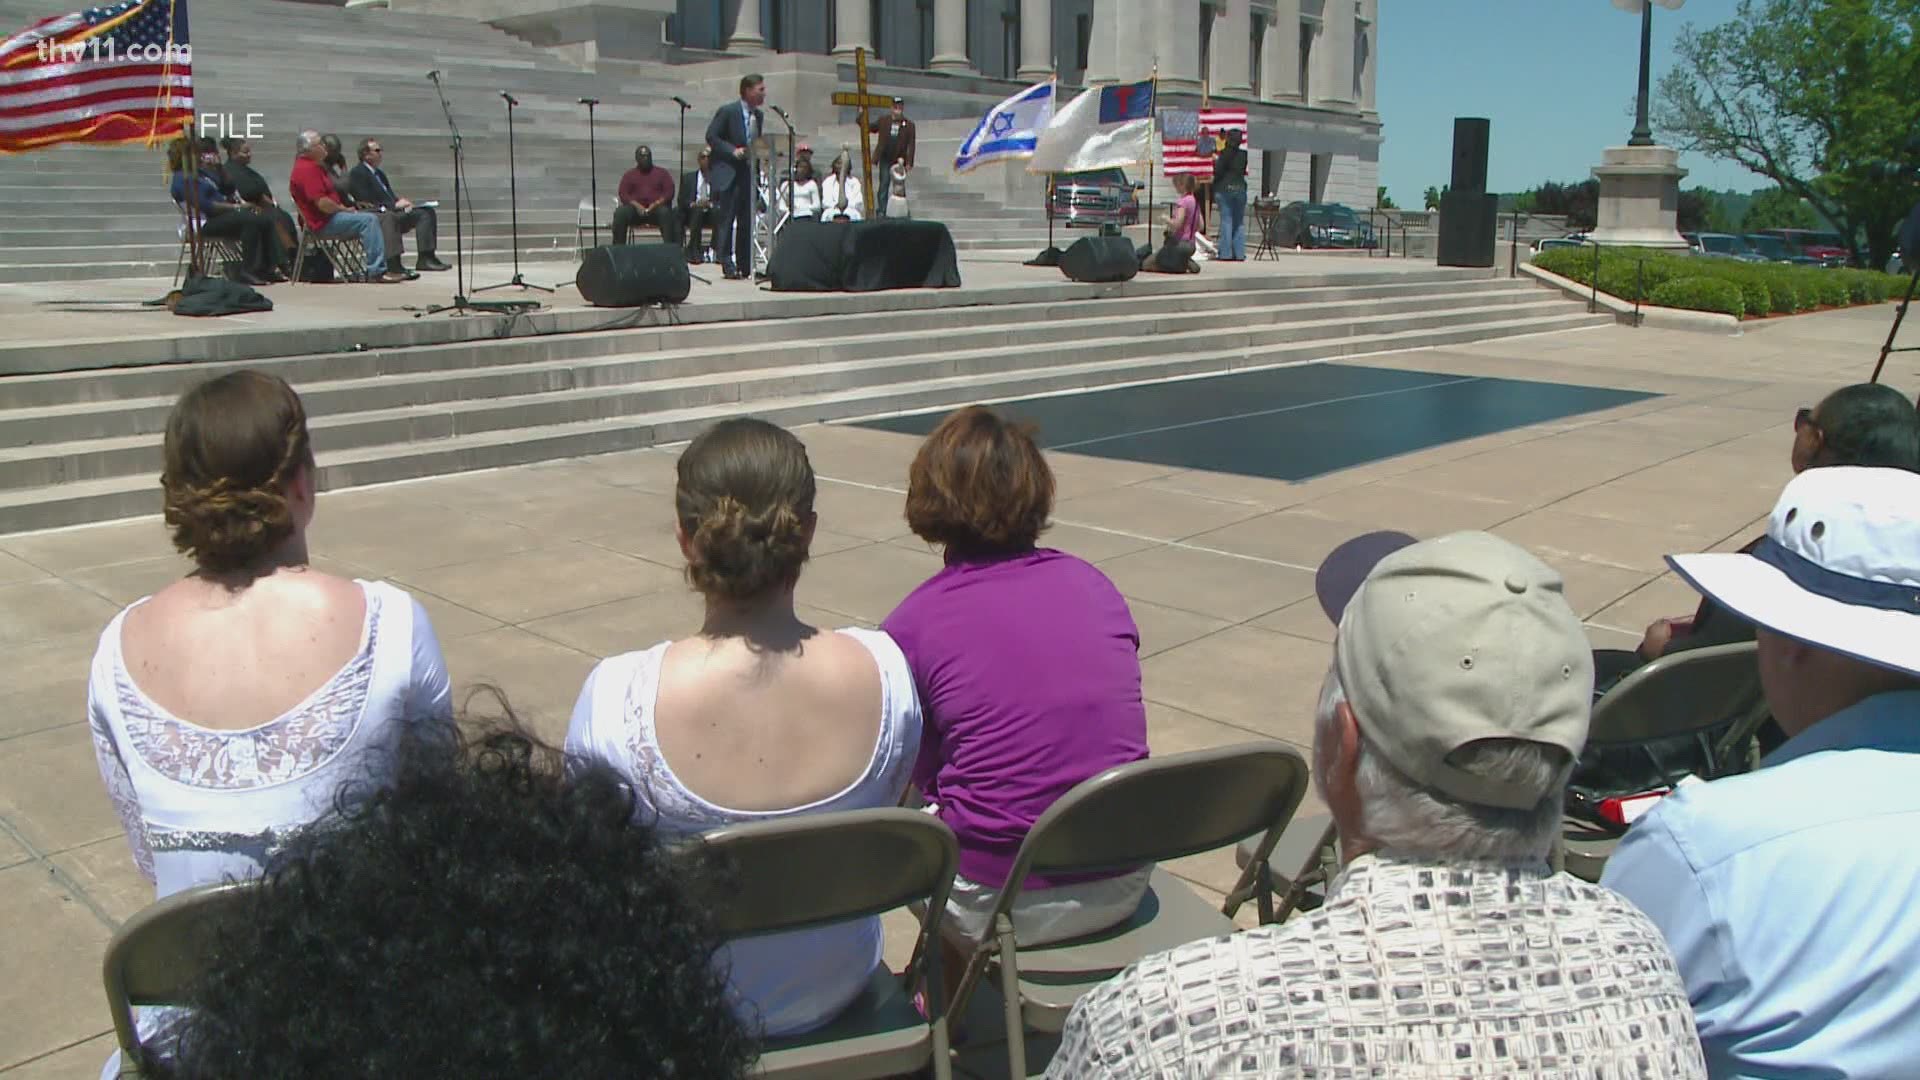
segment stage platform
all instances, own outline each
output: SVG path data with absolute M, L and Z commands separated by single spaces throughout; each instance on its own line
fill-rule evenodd
M 539 299 L 548 306 L 531 314 L 417 314 L 455 294 L 451 272 L 391 285 L 278 285 L 262 289 L 277 305 L 273 312 L 194 320 L 141 304 L 168 291 L 169 280 L 0 286 L 0 316 L 14 332 L 0 351 L 0 534 L 150 513 L 164 422 L 178 394 L 211 375 L 249 365 L 277 373 L 300 390 L 311 418 L 324 488 L 340 488 L 652 446 L 688 437 L 721 417 L 750 413 L 783 424 L 809 423 L 1321 361 L 1613 324 L 1529 280 L 1363 255 L 1296 254 L 1258 263 L 1208 264 L 1198 275 L 1143 274 L 1126 283 L 1082 284 L 1015 256 L 963 258 L 961 287 L 862 293 L 786 293 L 705 273 L 677 307 L 593 308 L 572 288 L 573 263 L 522 263 L 525 280 L 557 286 L 551 295 L 509 288 L 468 295 L 491 300 Z M 481 264 L 469 276 L 482 285 L 511 278 L 511 265 Z
M 512 287 L 476 292 L 475 288 L 512 279 L 512 264 L 487 262 L 466 268 L 470 301 L 535 300 L 544 306 L 536 313 L 512 316 L 482 311 L 415 316 L 414 311 L 448 303 L 456 291 L 454 272 L 423 274 L 415 281 L 386 285 L 280 284 L 258 290 L 276 305 L 272 312 L 205 318 L 185 318 L 142 303 L 165 296 L 173 284 L 168 278 L 0 283 L 0 316 L 12 333 L 0 349 L 0 376 L 159 364 L 250 360 L 337 351 L 406 347 L 607 328 L 694 324 L 1134 295 L 1147 296 L 1273 286 L 1300 287 L 1406 276 L 1455 280 L 1490 277 L 1489 271 L 1440 270 L 1426 260 L 1367 258 L 1362 254 L 1289 253 L 1274 261 L 1206 264 L 1200 275 L 1143 274 L 1129 282 L 1104 285 L 1075 284 L 1054 268 L 1022 265 L 1035 252 L 980 252 L 960 254 L 963 285 L 951 290 L 914 289 L 874 293 L 778 293 L 763 283 L 723 280 L 716 265 L 694 266 L 692 294 L 676 308 L 596 308 L 585 302 L 573 285 L 577 261 L 521 262 L 523 280 L 555 289 L 550 293 Z

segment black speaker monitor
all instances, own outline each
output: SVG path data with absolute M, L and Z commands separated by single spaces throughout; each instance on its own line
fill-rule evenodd
M 576 286 L 583 299 L 596 306 L 633 307 L 659 302 L 678 304 L 686 300 L 691 291 L 691 278 L 684 250 L 679 245 L 664 243 L 598 246 L 586 252 L 576 276 Z
M 1492 267 L 1495 256 L 1498 195 L 1486 193 L 1474 193 L 1449 190 L 1441 199 L 1438 238 L 1438 265 L 1461 267 Z
M 1132 279 L 1139 272 L 1139 258 L 1133 243 L 1128 237 L 1084 236 L 1072 244 L 1061 256 L 1060 267 L 1066 277 L 1077 282 L 1118 282 Z
M 1483 118 L 1456 118 L 1454 125 L 1453 158 L 1450 191 L 1481 194 L 1487 190 L 1490 120 Z

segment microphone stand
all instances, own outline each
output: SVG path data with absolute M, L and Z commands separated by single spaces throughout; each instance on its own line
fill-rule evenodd
M 428 74 L 434 84 L 451 134 L 450 150 L 453 158 L 453 175 L 455 206 L 456 246 L 455 250 L 456 288 L 452 303 L 434 306 L 416 314 L 415 318 L 447 311 L 466 312 L 479 311 L 512 314 L 539 309 L 538 301 L 472 301 L 465 294 L 465 282 L 463 266 L 463 221 L 461 196 L 463 188 L 463 141 L 436 69 Z
M 790 211 L 794 196 L 793 185 L 796 132 L 787 114 L 777 106 L 769 106 L 782 121 L 788 131 L 788 148 L 786 158 L 786 194 Z M 778 230 L 769 228 L 766 256 L 766 266 L 758 277 L 763 278 L 770 276 L 772 254 L 778 242 Z M 769 218 L 773 218 L 776 212 L 775 206 L 770 204 L 777 202 L 778 191 L 776 185 L 774 191 L 770 192 L 770 203 L 767 212 Z
M 503 90 L 500 95 L 505 101 L 509 134 L 510 197 L 513 274 L 509 281 L 474 289 L 476 293 L 504 287 L 516 286 L 525 289 L 532 289 L 552 293 L 552 288 L 524 282 L 518 260 L 519 255 L 517 217 L 517 173 L 514 142 L 514 110 L 519 102 L 509 93 Z
M 590 195 L 592 219 L 592 247 L 598 247 L 597 152 L 595 148 L 594 109 L 599 103 L 597 99 L 582 97 L 578 102 L 587 106 L 589 121 L 590 172 Z

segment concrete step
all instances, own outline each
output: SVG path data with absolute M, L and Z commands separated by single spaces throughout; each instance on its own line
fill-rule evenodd
M 994 373 L 932 374 L 896 366 L 895 373 L 922 377 L 877 385 L 863 384 L 810 389 L 774 377 L 753 385 L 768 396 L 740 396 L 648 412 L 611 414 L 519 426 L 461 430 L 428 414 L 417 416 L 412 432 L 439 425 L 445 437 L 399 441 L 331 451 L 316 422 L 322 488 L 329 490 L 448 473 L 636 448 L 688 438 L 713 420 L 745 411 L 787 425 L 1012 398 L 1035 394 L 1307 362 L 1388 350 L 1426 347 L 1611 324 L 1610 317 L 1589 316 L 1564 302 L 1554 314 L 1484 321 L 1460 327 L 1357 334 L 1332 339 L 1238 347 L 1167 358 L 1162 351 L 1120 359 L 1056 364 Z M 159 503 L 149 471 L 0 492 L 0 534 L 153 513 Z

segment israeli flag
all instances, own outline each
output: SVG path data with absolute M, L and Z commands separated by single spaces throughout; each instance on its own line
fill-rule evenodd
M 1052 121 L 1055 83 L 1050 82 L 1035 85 L 1003 101 L 989 111 L 972 132 L 961 144 L 955 160 L 955 171 L 964 173 L 980 165 L 996 161 L 1027 158 L 1034 153 L 1039 135 Z

